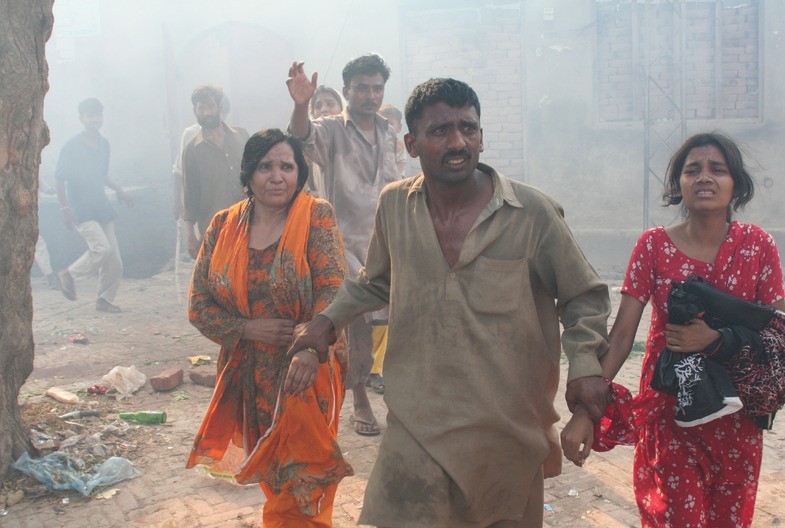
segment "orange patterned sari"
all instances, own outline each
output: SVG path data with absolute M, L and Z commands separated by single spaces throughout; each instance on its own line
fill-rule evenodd
M 338 418 L 344 395 L 345 341 L 340 339 L 320 368 L 313 386 L 298 396 L 287 395 L 282 389 L 289 363 L 285 347 L 239 339 L 246 320 L 262 317 L 291 319 L 299 323 L 309 320 L 330 302 L 345 273 L 342 243 L 331 207 L 325 202 L 300 192 L 290 208 L 284 232 L 278 243 L 265 250 L 248 249 L 248 235 L 252 204 L 247 199 L 217 214 L 207 233 L 195 267 L 189 302 L 189 318 L 206 336 L 222 345 L 215 390 L 186 466 L 217 463 L 235 448 L 242 448 L 242 464 L 231 472 L 239 483 L 259 482 L 267 497 L 264 513 L 264 526 L 330 526 L 333 499 L 338 482 L 353 471 L 344 459 L 337 441 Z

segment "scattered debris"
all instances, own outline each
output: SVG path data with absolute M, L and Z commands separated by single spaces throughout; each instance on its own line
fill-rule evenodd
M 122 457 L 113 456 L 102 463 L 91 474 L 83 460 L 65 451 L 57 451 L 33 460 L 26 451 L 13 463 L 12 467 L 34 478 L 45 485 L 48 489 L 59 490 L 73 489 L 85 496 L 89 495 L 96 487 L 110 485 L 128 479 L 140 476 L 141 472 L 128 460 Z
M 192 366 L 198 366 L 208 364 L 211 362 L 211 356 L 207 355 L 198 355 L 189 357 L 190 363 L 191 361 Z
M 25 495 L 23 490 L 16 490 L 6 496 L 5 503 L 6 507 L 11 507 L 22 501 Z
M 75 404 L 79 401 L 79 397 L 73 393 L 58 387 L 52 387 L 47 390 L 45 394 L 50 397 L 54 399 L 63 403 Z
M 52 449 L 56 449 L 60 447 L 60 443 L 56 439 L 49 435 L 36 429 L 31 429 L 30 436 L 31 441 L 36 449 L 41 450 Z
M 96 500 L 97 499 L 108 499 L 112 497 L 118 493 L 120 491 L 116 488 L 111 488 L 113 489 L 110 489 L 95 495 Z
M 76 344 L 88 344 L 89 340 L 87 336 L 83 333 L 78 333 L 71 335 L 69 338 L 70 341 Z
M 75 411 L 64 414 L 59 416 L 59 418 L 64 419 L 69 419 L 91 417 L 96 417 L 100 415 L 99 411 L 91 410 L 78 410 L 80 411 Z
M 110 372 L 102 377 L 102 380 L 117 391 L 119 400 L 127 397 L 140 388 L 145 384 L 147 380 L 146 376 L 142 373 L 133 365 L 129 367 L 116 366 L 110 370 Z
M 44 456 L 54 453 L 65 453 L 85 464 L 81 471 L 88 476 L 94 474 L 110 457 L 117 456 L 130 460 L 139 459 L 152 448 L 159 446 L 162 450 L 171 446 L 171 441 L 157 437 L 155 428 L 141 426 L 116 419 L 122 404 L 113 399 L 87 400 L 78 402 L 76 412 L 82 415 L 78 422 L 59 417 L 70 414 L 66 406 L 41 395 L 28 398 L 29 402 L 21 411 L 23 425 L 30 435 L 32 443 Z M 61 504 L 64 494 L 74 491 L 53 491 L 37 480 L 21 472 L 12 471 L 0 489 L 0 516 L 20 501 L 27 501 L 43 498 Z M 72 495 L 70 500 L 72 504 L 76 498 Z

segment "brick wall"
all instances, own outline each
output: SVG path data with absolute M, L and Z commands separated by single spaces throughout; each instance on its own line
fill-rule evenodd
M 704 120 L 745 118 L 760 119 L 759 6 L 758 1 L 749 1 L 737 7 L 721 1 L 694 0 L 685 3 L 683 12 L 679 3 L 667 2 L 656 4 L 597 2 L 597 72 L 596 83 L 598 120 L 606 122 L 628 122 L 643 119 L 645 111 L 646 70 L 650 73 L 649 111 L 652 119 L 679 120 L 676 109 L 681 106 L 687 119 Z
M 480 99 L 485 150 L 481 159 L 507 175 L 517 179 L 523 179 L 523 81 L 522 25 L 520 8 L 516 5 L 436 9 L 421 9 L 411 6 L 401 10 L 400 18 L 404 91 L 407 95 L 414 86 L 432 77 L 453 77 L 468 83 L 477 92 Z

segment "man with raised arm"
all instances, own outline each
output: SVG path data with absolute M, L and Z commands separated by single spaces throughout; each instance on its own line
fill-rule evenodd
M 306 155 L 321 168 L 324 188 L 319 191 L 334 207 L 339 227 L 343 237 L 350 276 L 356 277 L 365 262 L 366 253 L 373 229 L 375 212 L 380 192 L 385 185 L 399 179 L 400 174 L 396 159 L 396 133 L 385 119 L 377 114 L 383 100 L 385 85 L 391 72 L 380 56 L 371 54 L 359 57 L 346 64 L 342 73 L 344 85 L 342 93 L 348 104 L 339 115 L 319 118 L 311 122 L 309 118 L 308 104 L 317 86 L 317 73 L 309 79 L 305 74 L 302 62 L 295 62 L 290 69 L 287 83 L 294 105 L 289 131 L 303 140 Z M 345 385 L 353 391 L 354 411 L 351 421 L 355 431 L 361 435 L 378 435 L 380 430 L 372 411 L 365 387 L 373 363 L 371 323 L 361 318 L 347 325 L 350 365 Z

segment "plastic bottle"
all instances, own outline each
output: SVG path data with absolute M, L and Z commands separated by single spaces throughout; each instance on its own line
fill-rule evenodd
M 142 423 L 162 424 L 166 422 L 166 413 L 162 411 L 137 411 L 135 412 L 119 412 L 119 418 L 121 419 L 131 421 L 136 421 Z

